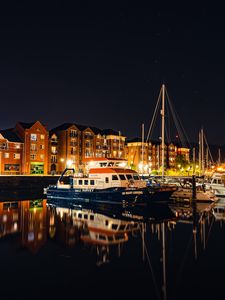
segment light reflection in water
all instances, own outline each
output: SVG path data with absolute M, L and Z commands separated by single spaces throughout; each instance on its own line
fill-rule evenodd
M 171 257 L 170 248 L 178 226 L 184 226 L 191 227 L 192 237 L 191 239 L 193 256 L 196 261 L 200 253 L 205 250 L 208 242 L 212 225 L 214 221 L 219 222 L 224 222 L 225 218 L 225 202 L 221 201 L 213 205 L 196 203 L 190 204 L 178 203 L 164 204 L 157 204 L 153 205 L 148 208 L 139 207 L 135 207 L 119 209 L 104 206 L 86 207 L 78 205 L 64 205 L 58 206 L 53 203 L 47 204 L 45 200 L 40 200 L 0 202 L 0 238 L 11 235 L 20 235 L 20 244 L 34 254 L 38 253 L 46 243 L 50 240 L 70 248 L 81 247 L 95 255 L 96 266 L 101 267 L 107 264 L 113 263 L 116 259 L 122 259 L 129 247 L 138 247 L 138 252 L 143 263 L 147 265 L 151 275 L 155 290 L 155 295 L 160 299 L 169 299 L 173 292 L 173 288 L 168 289 L 168 285 L 175 286 L 168 274 L 168 264 L 171 269 Z M 176 283 L 178 283 L 182 274 L 182 265 L 176 273 L 179 278 Z M 155 269 L 160 270 L 160 276 L 155 274 Z M 152 252 L 155 256 L 152 260 Z M 138 243 L 134 243 L 135 239 Z

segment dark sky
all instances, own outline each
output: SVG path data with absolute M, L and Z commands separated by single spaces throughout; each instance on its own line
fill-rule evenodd
M 184 128 L 191 141 L 197 141 L 199 128 L 203 125 L 209 143 L 225 144 L 224 134 L 225 102 L 224 86 L 225 80 L 225 21 L 222 8 L 187 6 L 182 2 L 182 7 L 157 7 L 149 1 L 148 6 L 131 6 L 130 2 L 122 2 L 118 5 L 113 2 L 105 1 L 105 5 L 97 5 L 95 1 L 89 2 L 81 2 L 73 1 L 74 5 L 57 1 L 47 6 L 36 1 L 14 3 L 9 1 L 7 7 L 1 8 L 0 27 L 0 95 L 1 107 L 0 128 L 12 127 L 18 121 L 30 122 L 36 120 L 42 121 L 49 129 L 64 122 L 75 122 L 99 127 L 120 130 L 128 137 L 141 136 L 141 124 L 144 123 L 147 132 L 161 86 L 164 82 Z

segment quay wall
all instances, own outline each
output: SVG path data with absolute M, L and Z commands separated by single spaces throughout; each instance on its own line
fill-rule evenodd
M 50 184 L 56 184 L 57 180 L 58 180 L 59 176 L 44 176 L 36 175 L 38 176 L 14 175 L 10 175 L 12 176 L 6 175 L 7 176 L 1 175 L 0 178 L 0 191 L 10 190 L 14 189 L 19 190 L 29 190 L 34 189 L 43 190 L 43 188 L 48 186 Z

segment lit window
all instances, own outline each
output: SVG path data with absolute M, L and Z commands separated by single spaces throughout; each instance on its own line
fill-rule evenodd
M 14 159 L 20 159 L 20 153 L 14 153 L 13 155 Z
M 36 154 L 31 154 L 30 157 L 31 160 L 35 160 L 36 158 Z
M 44 154 L 40 154 L 40 159 L 43 160 L 44 160 Z
M 30 147 L 31 151 L 37 151 L 37 145 L 35 144 L 31 144 Z
M 4 153 L 4 158 L 9 158 L 9 153 Z
M 41 134 L 40 137 L 41 140 L 44 140 L 45 139 L 45 135 Z
M 56 152 L 56 146 L 52 146 L 51 148 L 51 152 L 55 154 Z
M 31 140 L 33 141 L 37 141 L 37 134 L 31 134 Z
M 40 149 L 43 150 L 44 148 L 44 144 L 40 144 Z

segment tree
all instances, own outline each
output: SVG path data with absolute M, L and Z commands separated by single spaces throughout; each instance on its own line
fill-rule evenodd
M 177 167 L 177 168 L 181 169 L 183 168 L 184 170 L 187 166 L 188 168 L 189 162 L 185 159 L 185 155 L 179 154 L 178 154 L 175 159 L 175 163 Z

